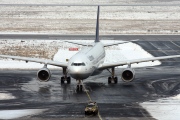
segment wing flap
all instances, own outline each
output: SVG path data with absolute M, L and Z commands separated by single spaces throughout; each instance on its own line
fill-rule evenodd
M 79 42 L 71 41 L 63 41 L 65 42 L 74 44 L 78 45 L 87 46 L 92 46 L 92 44 L 83 43 Z

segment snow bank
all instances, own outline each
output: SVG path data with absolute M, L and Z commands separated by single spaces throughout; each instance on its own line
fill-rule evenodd
M 0 100 L 4 100 L 15 99 L 15 96 L 11 95 L 13 94 L 7 93 L 0 93 Z
M 49 33 L 72 34 L 94 34 L 95 32 L 96 16 L 97 12 L 97 6 L 70 6 L 72 7 L 66 6 L 0 6 L 0 32 L 5 33 L 12 32 L 16 33 L 25 32 L 30 33 L 28 32 L 39 33 Z M 180 22 L 179 24 L 180 14 L 180 6 L 102 6 L 100 13 L 100 34 L 104 35 L 109 34 L 177 34 L 180 32 L 179 30 Z M 40 1 L 28 1 L 20 0 L 16 1 L 8 0 L 0 0 L 0 3 L 22 3 L 26 4 L 35 2 L 36 3 L 54 3 L 54 1 L 46 1 L 48 0 Z M 66 1 L 56 1 L 55 4 L 62 3 L 62 4 Z M 118 0 L 114 0 L 116 1 L 111 1 L 111 4 L 114 4 L 118 2 Z M 82 4 L 86 1 L 86 5 L 88 0 L 80 0 Z M 96 2 L 89 0 L 91 4 L 101 1 Z M 127 1 L 123 1 L 122 3 L 127 3 Z M 78 3 L 74 1 L 70 1 L 74 3 Z M 142 3 L 142 0 L 138 1 Z M 148 1 L 146 0 L 146 5 Z
M 170 4 L 177 3 L 178 5 L 179 1 L 172 1 L 168 0 L 170 1 L 164 0 L 166 1 L 160 0 L 147 1 L 137 0 L 127 0 L 129 1 L 125 0 L 63 0 L 65 1 L 61 0 L 50 0 L 52 1 L 46 0 L 37 0 L 39 1 L 35 0 L 0 0 L 0 4 L 91 4 L 95 5 L 104 4 L 150 4 L 165 3 Z
M 140 104 L 140 105 L 148 111 L 151 115 L 153 117 L 156 119 L 161 120 L 179 120 L 180 116 L 179 112 L 180 110 L 180 94 L 178 95 L 173 97 L 158 99 L 157 101 L 149 102 L 151 101 L 147 102 L 144 102 Z
M 26 109 L 24 110 L 4 110 L 0 111 L 0 119 L 14 119 L 26 116 L 31 115 L 39 114 L 40 113 L 46 110 L 40 109 Z

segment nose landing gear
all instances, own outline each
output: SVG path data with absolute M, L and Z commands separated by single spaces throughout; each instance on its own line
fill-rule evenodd
M 76 91 L 78 92 L 82 92 L 83 91 L 83 87 L 82 80 L 77 80 L 78 83 L 77 84 Z

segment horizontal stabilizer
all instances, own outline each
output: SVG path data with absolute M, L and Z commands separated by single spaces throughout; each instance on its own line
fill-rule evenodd
M 62 41 L 65 42 L 70 43 L 78 45 L 87 46 L 92 46 L 92 44 L 90 43 L 85 43 L 73 41 Z

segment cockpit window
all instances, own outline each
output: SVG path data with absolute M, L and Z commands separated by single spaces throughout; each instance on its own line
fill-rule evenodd
M 85 65 L 84 61 L 83 63 L 72 63 L 71 66 L 85 66 Z

